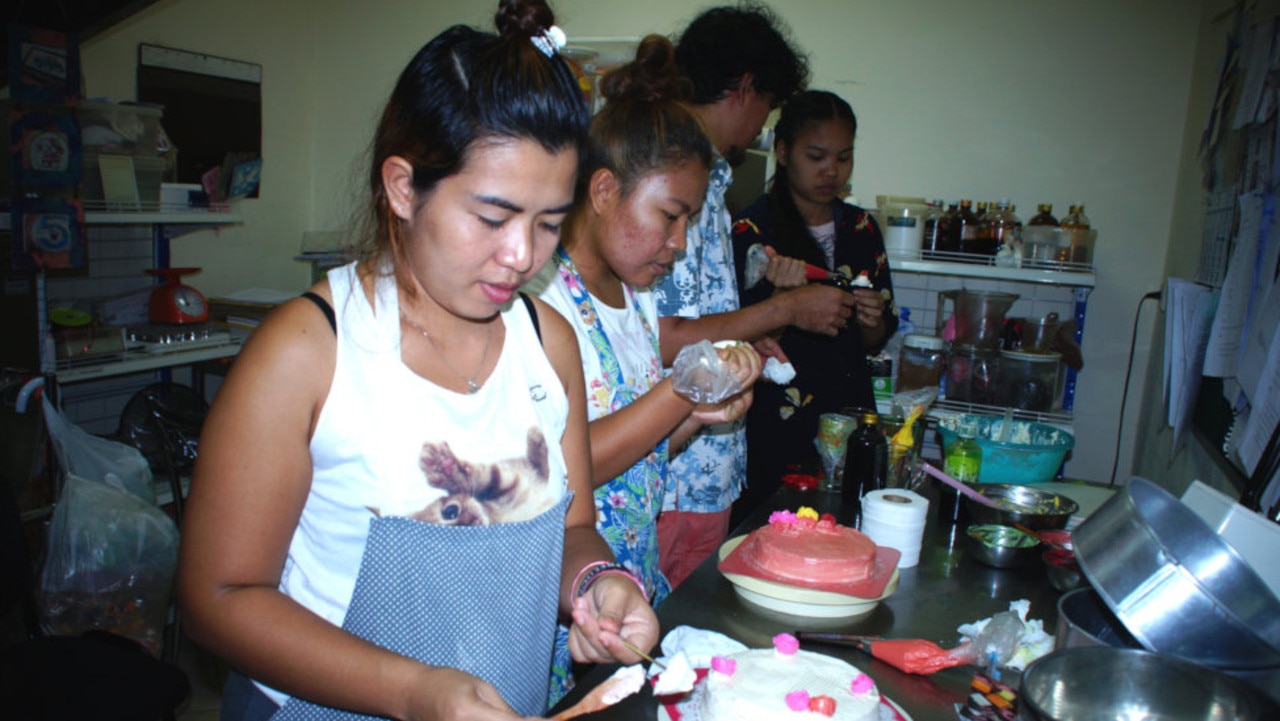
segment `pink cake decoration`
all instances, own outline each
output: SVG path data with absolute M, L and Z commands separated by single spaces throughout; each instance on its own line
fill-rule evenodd
M 810 698 L 808 692 L 802 689 L 787 694 L 785 698 L 786 703 L 789 709 L 793 711 L 808 711 Z
M 854 695 L 866 693 L 875 688 L 875 682 L 870 676 L 864 673 L 859 673 L 851 683 L 851 690 Z
M 711 670 L 732 678 L 736 670 L 736 660 L 720 656 L 713 656 L 711 660 Z
M 772 641 L 777 652 L 783 655 L 790 656 L 796 654 L 799 649 L 799 640 L 794 636 L 787 633 L 782 633 L 773 637 Z

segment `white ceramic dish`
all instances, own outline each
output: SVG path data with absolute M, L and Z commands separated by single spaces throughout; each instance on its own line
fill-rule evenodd
M 893 593 L 899 584 L 899 572 L 895 567 L 881 595 L 874 598 L 863 598 L 758 579 L 750 576 L 726 573 L 722 574 L 733 584 L 740 598 L 756 605 L 786 614 L 814 618 L 840 618 L 856 616 L 871 612 L 880 601 Z M 739 536 L 724 542 L 719 551 L 719 558 L 722 562 L 747 537 Z

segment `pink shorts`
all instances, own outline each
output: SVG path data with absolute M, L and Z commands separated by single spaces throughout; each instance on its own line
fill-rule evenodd
M 673 589 L 686 579 L 703 560 L 717 550 L 727 536 L 731 508 L 719 512 L 707 513 L 664 511 L 658 516 L 657 525 L 660 559 L 660 568 L 667 577 Z

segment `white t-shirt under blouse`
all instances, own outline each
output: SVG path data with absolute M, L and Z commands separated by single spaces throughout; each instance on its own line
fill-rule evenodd
M 614 308 L 592 296 L 592 304 L 617 359 L 624 378 L 638 397 L 662 380 L 663 374 L 660 356 L 654 352 L 652 341 L 641 317 L 636 311 L 636 304 L 653 333 L 658 333 L 656 304 L 651 291 L 626 289 L 627 304 L 622 308 Z M 611 413 L 613 378 L 607 378 L 596 349 L 586 331 L 577 307 L 553 259 L 529 286 L 530 293 L 536 288 L 540 297 L 567 319 L 575 331 L 583 366 L 587 397 L 588 420 L 595 420 Z M 637 302 L 632 304 L 633 293 Z

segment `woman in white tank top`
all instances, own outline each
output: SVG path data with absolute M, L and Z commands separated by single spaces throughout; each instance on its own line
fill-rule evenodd
M 569 625 L 573 658 L 587 663 L 640 661 L 623 640 L 647 650 L 657 642 L 658 625 L 639 581 L 619 565 L 594 527 L 582 370 L 572 330 L 557 314 L 515 292 L 550 257 L 569 206 L 588 115 L 576 78 L 557 50 L 551 10 L 540 0 L 502 3 L 496 36 L 460 26 L 448 29 L 424 46 L 399 78 L 375 136 L 370 177 L 371 227 L 360 261 L 333 271 L 306 296 L 280 306 L 249 339 L 220 390 L 206 422 L 182 537 L 178 588 L 188 633 L 235 669 L 224 694 L 222 719 L 446 718 L 462 713 L 493 719 L 543 715 L 556 621 Z

